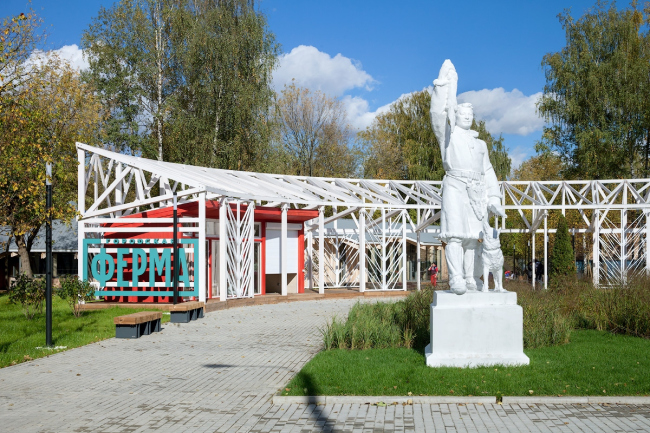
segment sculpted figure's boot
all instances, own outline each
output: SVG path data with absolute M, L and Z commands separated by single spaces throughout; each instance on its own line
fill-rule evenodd
M 468 292 L 474 292 L 482 288 L 481 281 L 475 279 L 475 255 L 478 248 L 478 243 L 474 240 L 466 240 L 464 243 L 464 252 L 463 271 L 465 278 L 465 282 Z
M 465 293 L 467 289 L 465 279 L 463 276 L 463 249 L 461 241 L 456 239 L 450 239 L 445 248 L 445 252 L 448 266 L 450 290 L 453 294 L 461 295 Z

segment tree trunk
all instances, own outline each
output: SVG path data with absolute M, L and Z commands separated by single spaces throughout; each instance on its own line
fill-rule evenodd
M 24 236 L 15 236 L 15 242 L 18 248 L 18 254 L 20 259 L 21 267 L 21 272 L 31 279 L 33 278 L 33 274 L 29 257 L 29 250 L 25 241 Z
M 9 251 L 12 238 L 10 235 L 7 240 L 6 246 L 5 249 L 5 263 L 4 261 L 5 271 L 4 273 L 5 277 L 5 287 L 9 289 L 10 283 L 10 277 L 9 273 L 10 269 L 10 261 L 11 255 Z
M 163 73 L 162 62 L 163 53 L 162 34 L 162 20 L 160 8 L 160 4 L 159 0 L 156 4 L 156 26 L 157 24 L 156 33 L 156 47 L 158 76 L 157 85 L 157 124 L 158 146 L 158 160 L 163 162 L 163 147 L 162 124 L 161 115 L 162 117 L 162 77 Z

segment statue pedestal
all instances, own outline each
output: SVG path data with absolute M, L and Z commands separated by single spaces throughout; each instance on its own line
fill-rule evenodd
M 523 352 L 523 310 L 516 302 L 516 292 L 495 293 L 469 292 L 460 296 L 447 291 L 435 291 L 430 313 L 431 333 L 431 342 L 425 349 L 427 366 L 436 367 L 471 367 L 501 365 L 529 365 L 529 359 Z

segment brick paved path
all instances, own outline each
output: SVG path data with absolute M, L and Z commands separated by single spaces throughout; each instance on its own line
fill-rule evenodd
M 319 406 L 307 405 L 271 405 L 271 396 L 293 376 L 317 351 L 320 343 L 317 327 L 334 314 L 344 315 L 356 300 L 327 300 L 256 306 L 208 313 L 205 319 L 181 325 L 166 324 L 162 333 L 135 340 L 109 340 L 16 366 L 0 369 L 0 432 L 133 432 L 149 431 L 170 432 L 294 432 L 321 431 L 354 432 L 419 431 L 476 432 L 491 431 L 526 432 L 623 432 L 650 431 L 650 406 L 550 405 L 423 405 L 382 407 L 356 404 Z

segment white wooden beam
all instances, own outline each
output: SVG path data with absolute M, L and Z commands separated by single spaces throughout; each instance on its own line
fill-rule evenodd
M 288 205 L 284 203 L 281 208 L 281 235 L 280 250 L 281 272 L 281 292 L 282 296 L 287 296 L 287 257 L 288 253 L 287 230 L 287 221 Z
M 219 263 L 218 267 L 219 277 L 219 287 L 220 301 L 227 301 L 227 244 L 228 240 L 227 229 L 227 213 L 229 204 L 224 197 L 219 203 L 219 252 L 218 257 Z
M 325 282 L 325 264 L 324 251 L 325 247 L 324 238 L 324 208 L 320 206 L 319 211 L 319 274 L 319 294 L 324 294 L 325 285 L 324 280 Z

